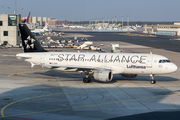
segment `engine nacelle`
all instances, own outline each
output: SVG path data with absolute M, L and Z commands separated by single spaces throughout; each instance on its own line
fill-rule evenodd
M 136 74 L 120 74 L 124 77 L 130 78 L 134 78 L 138 75 Z
M 93 77 L 95 77 L 93 78 L 99 81 L 106 82 L 108 82 L 112 80 L 113 76 L 112 72 L 108 70 L 101 70 L 103 71 L 96 70 L 98 71 L 94 71 Z

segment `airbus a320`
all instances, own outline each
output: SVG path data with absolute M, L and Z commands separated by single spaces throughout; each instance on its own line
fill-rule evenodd
M 150 75 L 151 79 L 150 83 L 155 84 L 156 82 L 153 75 L 157 75 L 164 74 L 175 72 L 179 68 L 173 63 L 167 58 L 161 55 L 154 54 L 134 53 L 96 53 L 62 52 L 48 52 L 42 48 L 38 41 L 33 35 L 25 24 L 19 24 L 20 31 L 22 40 L 22 44 L 24 48 L 24 53 L 20 53 L 16 55 L 17 58 L 22 59 L 31 63 L 31 67 L 35 66 L 33 65 L 38 65 L 58 70 L 71 71 L 83 72 L 87 75 L 86 76 L 83 80 L 84 84 L 85 83 L 91 82 L 91 78 L 95 78 L 93 79 L 104 82 L 109 82 L 113 79 L 113 75 L 115 74 L 119 74 L 125 77 L 132 78 L 136 77 L 138 75 Z

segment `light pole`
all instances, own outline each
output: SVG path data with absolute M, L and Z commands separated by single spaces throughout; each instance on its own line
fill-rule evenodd
M 117 24 L 117 16 L 115 16 L 116 22 L 116 26 Z
M 6 7 L 8 8 L 8 15 L 10 13 L 9 10 L 10 12 L 10 7 Z
M 108 26 L 109 24 L 109 16 L 108 18 Z
M 104 29 L 104 17 L 103 19 L 103 25 L 102 23 Z
M 17 3 L 16 0 L 15 0 L 15 15 L 16 13 L 17 8 L 16 7 L 17 7 Z
M 113 23 L 113 16 L 112 18 L 112 25 Z
M 128 29 L 129 27 L 129 15 L 127 15 L 127 19 Z
M 123 28 L 123 15 L 122 17 L 122 30 Z
M 3 12 L 3 10 L 5 6 L 1 6 L 2 10 L 2 14 Z
M 22 9 L 22 17 L 23 15 L 23 7 Z

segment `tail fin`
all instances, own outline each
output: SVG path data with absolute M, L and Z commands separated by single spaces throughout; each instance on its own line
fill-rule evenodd
M 47 22 L 44 28 L 42 29 L 47 30 L 48 30 L 48 24 Z
M 28 18 L 24 18 L 23 22 L 21 23 L 26 23 L 27 19 Z
M 30 13 L 29 11 L 26 22 L 28 23 L 29 21 Z
M 29 11 L 27 18 L 24 18 L 23 22 L 21 23 L 28 23 L 30 14 L 30 13 Z
M 21 32 L 22 43 L 24 50 L 24 52 L 47 52 L 47 51 L 43 49 L 38 40 L 39 39 L 36 39 L 29 29 L 26 24 L 19 24 L 20 34 Z

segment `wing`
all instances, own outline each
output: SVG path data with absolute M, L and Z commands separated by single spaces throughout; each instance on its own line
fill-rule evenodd
M 69 65 L 71 66 L 67 65 L 42 65 L 46 67 L 51 67 L 52 69 L 57 68 L 61 68 L 62 67 L 67 69 L 65 70 L 72 69 L 77 69 L 77 71 L 81 71 L 92 70 L 103 70 L 101 69 L 106 70 L 110 70 L 111 72 L 112 68 L 108 67 L 99 67 L 85 66 L 77 66 Z

